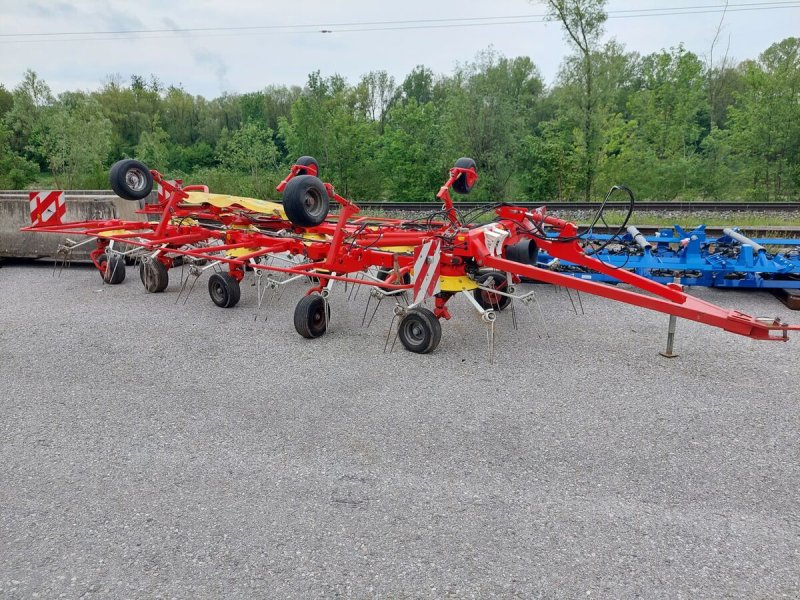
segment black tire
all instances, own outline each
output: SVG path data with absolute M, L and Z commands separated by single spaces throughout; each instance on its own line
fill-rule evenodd
M 425 308 L 416 308 L 408 311 L 400 322 L 398 332 L 399 339 L 405 348 L 410 351 L 421 354 L 429 353 L 436 349 L 440 341 L 442 332 L 440 322 L 432 312 Z
M 117 255 L 112 255 L 110 259 L 103 253 L 98 260 L 102 268 L 101 275 L 104 282 L 113 285 L 121 284 L 125 279 L 126 275 L 126 267 L 124 257 Z
M 323 222 L 328 214 L 330 202 L 325 186 L 319 178 L 309 175 L 298 175 L 289 181 L 283 193 L 283 206 L 289 220 L 297 226 L 306 227 L 316 226 Z
M 319 176 L 320 170 L 319 165 L 315 158 L 308 156 L 300 156 L 295 162 L 296 165 L 304 166 L 308 166 L 313 165 L 316 169 L 316 173 L 311 173 L 307 170 L 304 169 L 304 174 L 311 175 Z
M 152 175 L 146 165 L 138 161 L 130 159 L 125 159 L 114 164 L 110 170 L 109 175 L 110 184 L 113 190 L 119 197 L 129 200 L 139 200 L 148 196 L 151 192 L 154 184 Z
M 473 186 L 468 183 L 465 174 L 461 174 L 453 183 L 452 188 L 456 193 L 465 195 L 469 193 Z M 454 166 L 456 168 L 472 169 L 476 170 L 476 164 L 474 160 L 466 157 L 462 157 L 457 160 Z
M 155 258 L 141 263 L 140 268 L 140 279 L 146 290 L 150 293 L 158 293 L 162 292 L 167 288 L 169 281 L 168 271 L 165 265 Z
M 393 270 L 386 269 L 380 268 L 377 273 L 377 278 L 382 281 L 386 281 L 386 280 L 393 271 Z M 406 273 L 401 276 L 401 281 L 395 281 L 390 285 L 407 285 L 411 283 L 411 277 L 410 273 Z M 381 287 L 379 288 L 385 291 L 389 291 L 388 288 Z
M 229 273 L 215 273 L 210 276 L 208 283 L 209 294 L 214 304 L 222 308 L 230 308 L 234 306 L 239 302 L 241 295 L 240 283 Z
M 522 264 L 537 265 L 538 257 L 539 250 L 537 245 L 534 240 L 523 240 L 506 248 L 505 254 L 507 259 Z
M 294 314 L 294 325 L 297 332 L 303 337 L 309 339 L 318 338 L 326 333 L 330 315 L 330 310 L 323 297 L 317 294 L 311 294 L 302 298 L 296 306 Z
M 496 294 L 480 289 L 475 289 L 473 293 L 476 300 L 481 307 L 487 310 L 491 309 L 501 311 L 508 307 L 513 300 L 507 296 Z M 493 271 L 479 276 L 476 280 L 480 285 L 503 291 L 507 290 L 508 286 L 508 281 L 507 277 L 504 273 L 497 271 Z

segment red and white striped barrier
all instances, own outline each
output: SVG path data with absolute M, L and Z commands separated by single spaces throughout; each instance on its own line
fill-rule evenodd
M 52 191 L 29 191 L 30 211 L 31 222 L 34 227 L 41 226 L 57 225 L 62 224 L 62 219 L 66 212 L 65 197 L 65 192 L 60 190 Z
M 417 251 L 413 271 L 414 275 L 413 300 L 414 305 L 421 303 L 428 298 L 431 297 L 440 291 L 441 253 L 441 241 L 437 239 L 426 241 Z

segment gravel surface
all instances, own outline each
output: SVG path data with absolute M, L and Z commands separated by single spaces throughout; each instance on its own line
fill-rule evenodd
M 331 332 L 320 340 L 306 340 L 295 334 L 290 317 L 303 288 L 295 283 L 256 314 L 255 288 L 245 286 L 239 306 L 225 310 L 211 305 L 202 279 L 186 304 L 176 304 L 177 282 L 163 294 L 145 294 L 133 267 L 122 286 L 106 286 L 90 268 L 75 268 L 54 279 L 48 266 L 6 265 L 0 269 L 0 369 L 4 389 L 0 403 L 0 598 L 332 598 L 800 598 L 800 335 L 786 344 L 760 342 L 679 320 L 675 360 L 662 359 L 668 316 L 582 295 L 586 315 L 575 315 L 563 290 L 536 286 L 549 337 L 536 313 L 519 310 L 520 331 L 514 331 L 507 312 L 497 320 L 497 364 L 487 362 L 485 330 L 459 298 L 435 354 L 382 353 L 392 313 L 384 301 L 370 329 L 360 327 L 365 296 L 349 302 L 341 289 L 333 295 Z M 768 294 L 695 289 L 696 296 L 754 314 L 800 319 Z

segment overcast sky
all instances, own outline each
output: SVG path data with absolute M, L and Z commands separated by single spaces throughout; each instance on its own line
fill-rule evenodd
M 539 23 L 545 4 L 536 0 L 408 0 L 387 2 L 376 0 L 141 0 L 128 2 L 109 0 L 0 0 L 0 82 L 10 89 L 17 85 L 27 67 L 36 71 L 56 91 L 99 88 L 109 75 L 118 74 L 126 83 L 132 74 L 154 75 L 165 84 L 181 85 L 186 91 L 212 98 L 224 92 L 239 93 L 258 90 L 270 84 L 303 85 L 311 71 L 320 70 L 324 76 L 339 73 L 352 82 L 370 70 L 386 70 L 400 82 L 415 65 L 423 64 L 439 73 L 450 73 L 458 62 L 470 61 L 479 51 L 491 46 L 506 56 L 530 55 L 549 85 L 569 50 L 558 23 Z M 609 0 L 605 39 L 614 38 L 629 50 L 646 54 L 683 43 L 690 50 L 707 57 L 725 0 Z M 800 33 L 800 1 L 730 0 L 716 54 L 723 54 L 729 43 L 729 55 L 738 60 L 755 57 L 773 43 Z M 263 28 L 179 33 L 104 34 L 99 32 L 187 28 L 246 28 Z M 667 12 L 684 12 L 691 6 L 696 14 L 629 16 L 620 11 L 663 9 Z M 92 32 L 84 35 L 62 35 L 71 32 Z

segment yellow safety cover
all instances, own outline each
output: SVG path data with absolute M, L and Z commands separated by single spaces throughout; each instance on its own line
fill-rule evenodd
M 261 248 L 234 248 L 226 251 L 226 256 L 231 258 L 235 258 L 251 254 L 257 252 L 261 250 Z
M 471 290 L 478 288 L 478 284 L 473 280 L 465 276 L 440 276 L 440 290 L 448 292 L 457 292 Z
M 113 230 L 108 230 L 97 233 L 98 237 L 110 237 L 122 235 L 131 234 L 132 232 L 128 230 L 120 229 L 111 229 Z
M 276 216 L 285 219 L 287 218 L 282 205 L 277 203 L 253 198 L 240 197 L 222 194 L 218 194 L 196 191 L 190 191 L 187 198 L 182 203 L 199 205 L 204 204 L 210 204 L 219 208 L 225 208 L 233 206 L 238 206 L 245 209 L 262 214 Z

